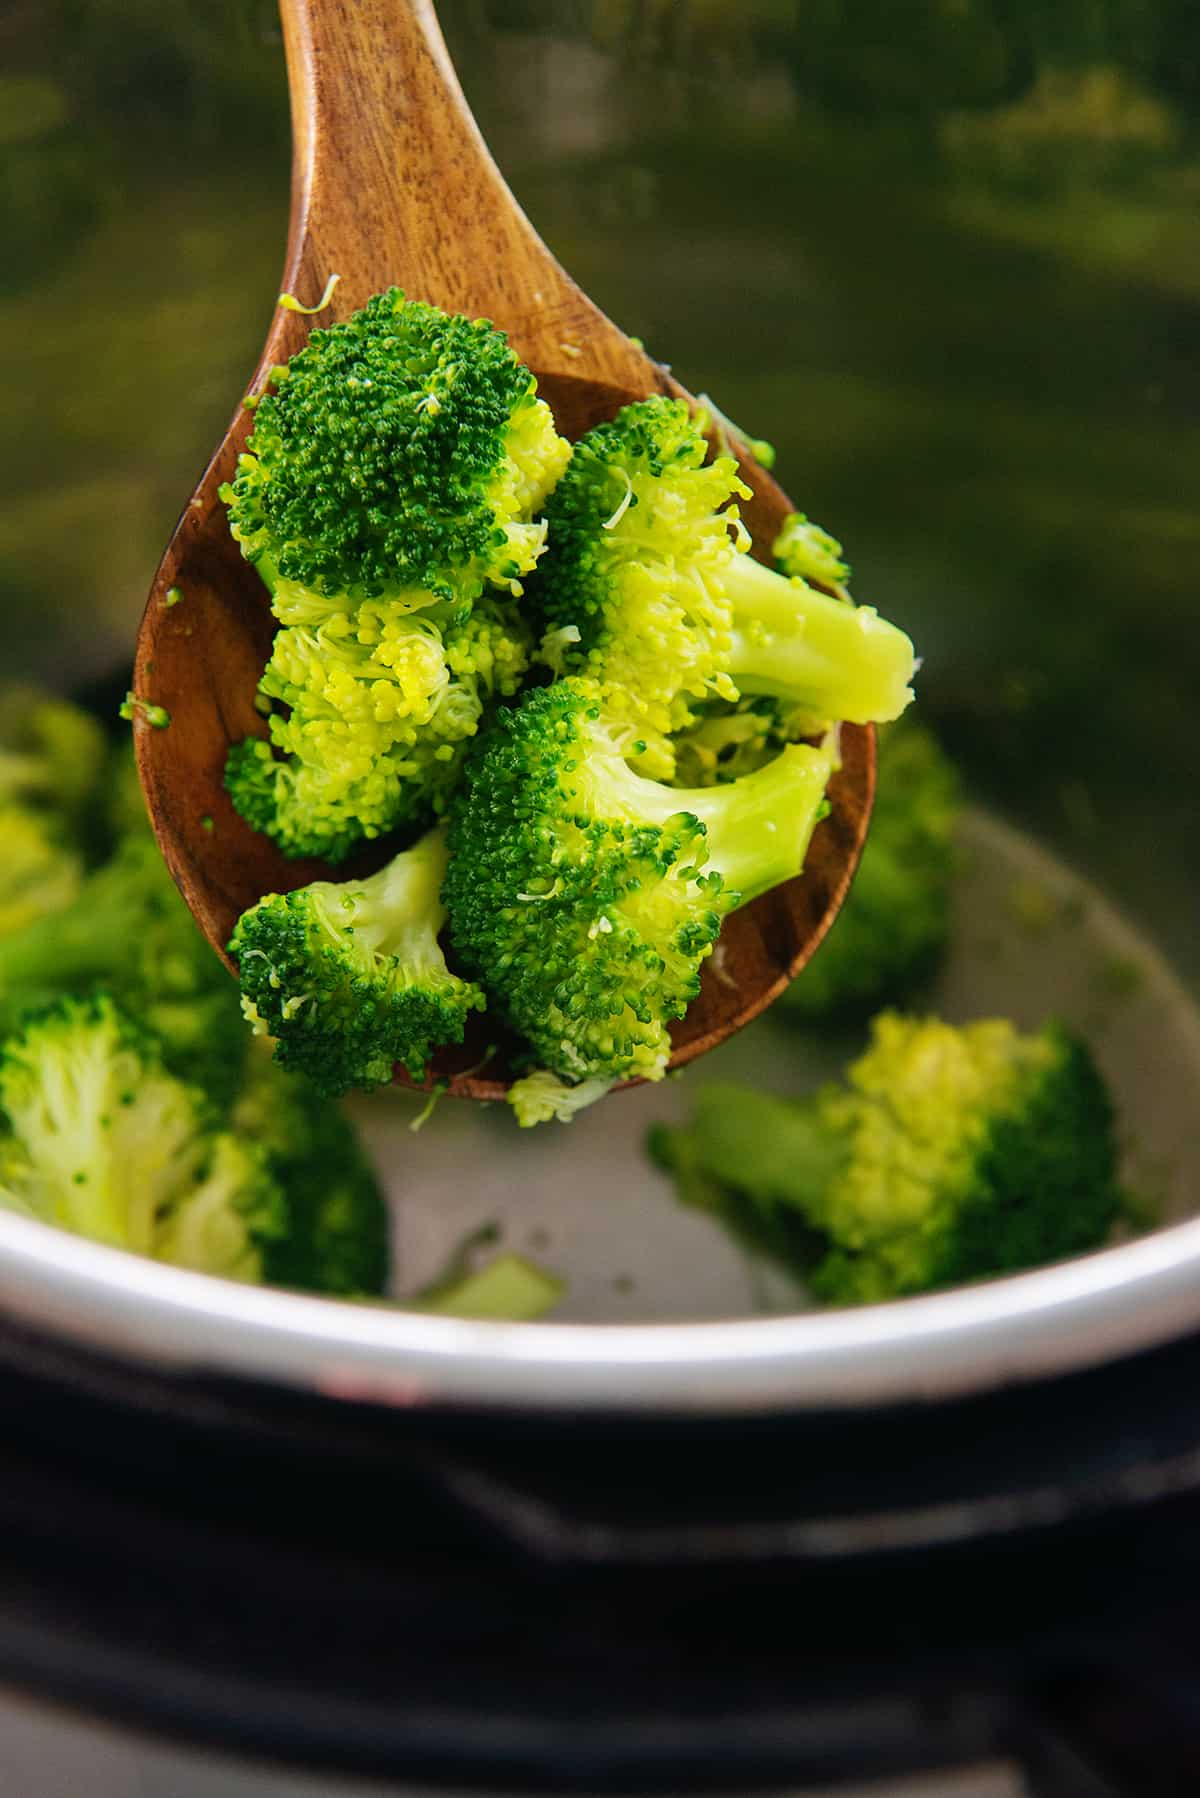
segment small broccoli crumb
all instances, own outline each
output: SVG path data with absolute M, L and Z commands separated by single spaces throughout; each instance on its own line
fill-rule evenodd
M 277 303 L 280 307 L 291 312 L 307 316 L 314 316 L 328 308 L 332 301 L 333 294 L 342 277 L 339 273 L 331 273 L 321 297 L 315 305 L 309 306 L 304 305 L 294 296 L 289 293 L 280 293 Z
M 184 596 L 182 591 L 176 584 L 166 590 L 163 603 L 166 608 L 173 608 L 182 602 Z
M 449 1082 L 443 1079 L 435 1082 L 423 1106 L 410 1122 L 408 1128 L 411 1133 L 417 1134 L 429 1123 L 448 1090 Z
M 125 722 L 134 722 L 140 715 L 152 728 L 163 729 L 168 727 L 171 721 L 169 712 L 161 706 L 144 700 L 130 690 L 119 709 L 119 717 Z

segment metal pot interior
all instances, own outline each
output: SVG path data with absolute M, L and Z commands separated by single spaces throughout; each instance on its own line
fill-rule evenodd
M 619 1096 L 574 1124 L 520 1135 L 503 1112 L 446 1103 L 413 1135 L 419 1101 L 398 1090 L 352 1107 L 390 1185 L 396 1223 L 396 1292 L 414 1290 L 462 1236 L 488 1221 L 570 1281 L 559 1322 L 523 1327 L 464 1325 L 231 1289 L 127 1261 L 0 1215 L 0 1290 L 19 1317 L 130 1354 L 388 1396 L 567 1405 L 762 1406 L 931 1392 L 1054 1370 L 1155 1340 L 1198 1321 L 1200 1088 L 1193 695 L 1200 680 L 1200 616 L 1194 598 L 1196 397 L 1187 326 L 1200 300 L 1193 213 L 1199 96 L 1168 0 L 1121 24 L 1119 9 L 1003 8 L 914 3 L 903 46 L 850 0 L 801 25 L 767 3 L 744 6 L 729 32 L 702 7 L 519 10 L 491 20 L 464 0 L 445 0 L 440 12 L 471 103 L 513 186 L 558 255 L 610 313 L 779 452 L 776 471 L 799 504 L 846 539 L 858 593 L 907 626 L 924 654 L 919 703 L 962 768 L 971 794 L 951 953 L 930 1002 L 954 1019 L 1000 1013 L 1032 1026 L 1055 1012 L 1089 1036 L 1118 1099 L 1131 1183 L 1162 1205 L 1160 1232 L 1064 1268 L 865 1313 L 815 1315 L 801 1290 L 676 1204 L 641 1152 L 646 1125 L 679 1112 L 692 1086 L 720 1075 L 798 1091 L 836 1069 L 857 1046 L 853 1037 L 813 1038 L 771 1014 L 677 1081 Z M 224 8 L 197 20 L 181 0 L 146 7 L 134 56 L 127 8 L 86 0 L 75 26 L 15 15 L 6 119 L 15 157 L 0 322 L 22 352 L 0 455 L 10 506 L 0 543 L 11 670 L 70 688 L 126 656 L 156 555 L 252 364 L 276 286 L 286 213 L 288 137 L 281 52 L 269 6 L 242 16 L 239 57 L 226 55 Z

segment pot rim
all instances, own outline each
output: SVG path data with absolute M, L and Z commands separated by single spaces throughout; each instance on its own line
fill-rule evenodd
M 684 1414 L 761 1413 L 937 1401 L 1064 1374 L 1163 1344 L 1200 1324 L 1200 1217 L 1061 1264 L 940 1293 L 852 1309 L 719 1322 L 620 1324 L 468 1321 L 239 1284 L 159 1264 L 19 1216 L 0 1213 L 0 1312 L 23 1327 L 120 1360 L 186 1377 L 241 1377 L 333 1398 L 412 1408 Z

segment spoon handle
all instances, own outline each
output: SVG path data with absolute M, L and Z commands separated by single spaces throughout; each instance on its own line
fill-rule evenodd
M 634 345 L 587 299 L 546 248 L 501 176 L 466 103 L 430 0 L 280 0 L 291 100 L 294 146 L 291 218 L 283 288 L 314 305 L 334 272 L 342 277 L 332 303 L 316 322 L 327 323 L 344 316 L 382 287 L 395 282 L 413 297 L 501 323 L 520 355 L 544 374 L 645 385 L 647 366 Z M 284 311 L 277 315 L 263 363 L 281 360 L 302 340 L 308 325 Z

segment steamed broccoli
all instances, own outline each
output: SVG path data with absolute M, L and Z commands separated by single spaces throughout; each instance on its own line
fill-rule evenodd
M 265 1277 L 274 1284 L 349 1296 L 383 1292 L 389 1273 L 388 1215 L 375 1173 L 353 1129 L 336 1105 L 321 1098 L 313 1084 L 302 1076 L 284 1071 L 257 1041 L 247 1058 L 243 1083 L 230 1115 L 234 1133 L 259 1148 L 287 1200 L 289 1230 L 272 1242 L 264 1264 Z
M 436 1048 L 462 1042 L 467 1016 L 485 1004 L 481 989 L 449 972 L 438 938 L 446 916 L 439 894 L 447 863 L 445 828 L 440 826 L 367 879 L 341 883 L 317 882 L 283 895 L 269 894 L 240 918 L 229 948 L 238 961 L 243 1005 L 254 1026 L 274 1038 L 279 1064 L 306 1074 L 320 1093 L 337 1096 L 354 1088 L 368 1089 L 391 1081 L 398 1063 L 419 1078 Z
M 833 763 L 826 752 L 805 746 L 789 748 L 767 767 L 731 786 L 692 792 L 668 788 L 633 771 L 625 759 L 630 731 L 604 715 L 592 684 L 570 678 L 535 692 L 500 716 L 468 765 L 466 784 L 450 814 L 450 862 L 444 889 L 454 947 L 516 1030 L 529 1042 L 544 1072 L 515 1088 L 513 1102 L 522 1123 L 566 1114 L 621 1079 L 661 1077 L 670 1053 L 667 1025 L 686 1011 L 726 912 L 800 872 Z
M 0 842 L 5 850 L 0 871 L 0 937 L 20 929 L 39 915 L 66 907 L 77 894 L 87 860 L 100 848 L 95 799 L 104 774 L 106 748 L 102 729 L 87 712 L 36 687 L 15 685 L 0 688 Z
M 1026 1035 L 1004 1019 L 959 1026 L 887 1012 L 875 1020 L 870 1048 L 848 1071 L 846 1080 L 797 1103 L 736 1086 L 702 1088 L 685 1128 L 660 1127 L 651 1134 L 651 1154 L 676 1177 L 681 1199 L 711 1209 L 735 1230 L 792 1264 L 819 1297 L 838 1304 L 877 1301 L 1040 1264 L 1095 1247 L 1105 1239 L 1121 1208 L 1112 1108 L 1105 1086 L 1086 1047 L 1057 1024 Z
M 12 1031 L 26 1012 L 60 996 L 104 988 L 161 1041 L 163 1059 L 170 1070 L 200 1083 L 218 1102 L 228 1101 L 237 1085 L 247 1040 L 233 989 L 225 971 L 200 935 L 165 866 L 147 825 L 127 837 L 107 863 L 84 876 L 71 903 L 40 915 L 0 941 L 0 1031 Z
M 852 571 L 845 559 L 841 543 L 801 512 L 793 512 L 784 520 L 771 549 L 777 566 L 787 577 L 823 586 L 843 598 L 848 597 L 847 586 Z
M 812 1022 L 836 1015 L 861 1017 L 882 1004 L 903 1001 L 932 973 L 945 946 L 949 930 L 955 830 L 962 805 L 957 773 L 930 732 L 907 717 L 879 731 L 878 780 L 869 834 L 849 896 L 815 956 L 778 1002 L 788 1013 Z
M 610 715 L 630 722 L 645 771 L 669 780 L 675 768 L 671 735 L 692 726 L 704 701 L 761 693 L 806 716 L 808 735 L 835 718 L 861 723 L 897 717 L 909 702 L 914 664 L 911 641 L 868 607 L 857 607 L 762 566 L 747 553 L 748 538 L 730 501 L 749 494 L 730 455 L 706 463 L 707 442 L 684 401 L 656 397 L 626 406 L 613 422 L 597 426 L 578 443 L 568 469 L 547 503 L 548 546 L 530 593 L 545 628 L 541 656 L 555 673 L 580 674 L 595 681 Z
M 33 686 L 11 685 L 0 690 L 0 805 L 34 812 L 57 825 L 65 842 L 77 847 L 90 842 L 94 803 L 106 773 L 107 744 L 100 723 L 79 707 Z
M 83 860 L 76 850 L 64 843 L 59 824 L 21 806 L 0 804 L 0 842 L 3 846 L 3 860 L 0 864 L 0 938 L 23 928 L 43 914 L 63 909 L 76 897 L 83 877 Z
M 315 330 L 257 403 L 254 430 L 226 498 L 233 534 L 265 579 L 282 625 L 261 683 L 263 696 L 288 708 L 270 716 L 270 746 L 258 740 L 234 746 L 226 786 L 239 813 L 289 854 L 342 859 L 356 842 L 438 813 L 489 701 L 515 693 L 528 666 L 531 641 L 512 601 L 543 549 L 546 525 L 533 517 L 570 456 L 531 375 L 491 324 L 449 315 L 390 290 L 339 325 Z
M 444 313 L 392 289 L 377 295 L 346 321 L 312 331 L 304 347 L 271 375 L 271 388 L 256 403 L 254 428 L 232 484 L 223 490 L 234 536 L 273 592 L 275 614 L 285 623 L 313 623 L 315 611 L 351 610 L 364 599 L 396 599 L 407 612 L 432 597 L 472 603 L 489 583 L 512 593 L 533 566 L 544 543 L 545 525 L 531 521 L 571 453 L 528 371 L 491 323 Z
M 0 1051 L 0 1204 L 107 1244 L 199 1270 L 244 1280 L 260 1280 L 269 1244 L 283 1236 L 287 1223 L 285 1203 L 260 1151 L 220 1130 L 201 1090 L 169 1074 L 162 1066 L 155 1043 L 102 994 L 83 999 L 67 998 L 31 1017 Z
M 412 613 L 381 602 L 364 602 L 354 614 L 335 612 L 319 627 L 289 626 L 278 633 L 259 690 L 288 709 L 269 719 L 270 743 L 252 738 L 232 748 L 225 782 L 238 812 L 290 856 L 317 855 L 337 863 L 358 843 L 443 809 L 446 795 L 460 774 L 463 755 L 491 700 L 517 692 L 531 656 L 528 629 L 514 604 L 487 598 L 470 607 L 436 604 Z

